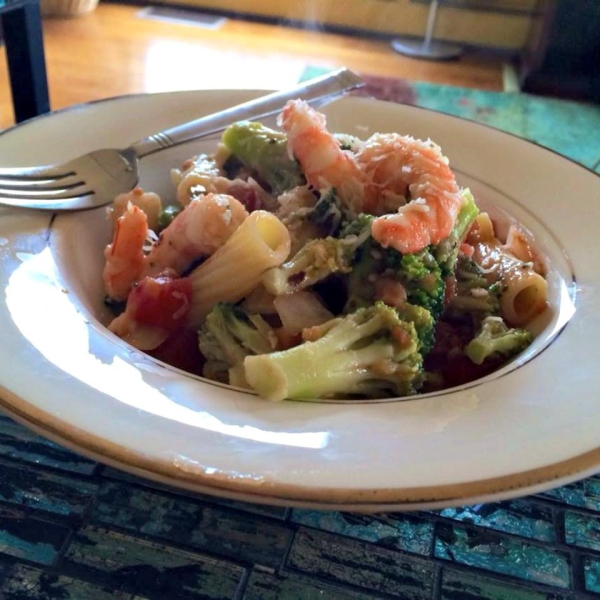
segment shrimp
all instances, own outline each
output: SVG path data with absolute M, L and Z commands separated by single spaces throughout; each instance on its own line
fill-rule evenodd
M 339 142 L 326 128 L 325 116 L 311 108 L 305 101 L 293 100 L 287 103 L 279 119 L 279 124 L 287 134 L 290 157 L 296 157 L 309 184 L 317 190 L 335 188 L 342 202 L 357 213 L 368 209 L 369 199 L 365 197 L 366 176 L 357 163 L 353 154 L 342 149 Z
M 180 275 L 196 260 L 210 255 L 226 241 L 249 214 L 241 202 L 229 195 L 209 193 L 195 198 L 179 213 L 168 227 L 163 230 L 147 255 L 143 275 L 153 276 L 166 269 L 173 269 Z
M 112 243 L 107 246 L 104 252 L 106 260 L 103 276 L 106 293 L 112 299 L 119 301 L 126 299 L 132 287 L 140 277 L 145 266 L 145 258 L 143 247 L 148 234 L 148 226 L 147 217 L 143 210 L 130 203 L 123 214 L 117 219 Z
M 396 213 L 380 216 L 372 222 L 372 237 L 384 247 L 390 246 L 403 253 L 415 253 L 431 244 L 437 244 L 451 233 L 463 201 L 460 189 L 446 159 L 437 145 L 430 141 L 425 141 L 397 134 L 373 134 L 357 155 L 357 161 L 367 175 L 372 186 L 399 194 L 409 194 L 412 200 L 399 208 Z

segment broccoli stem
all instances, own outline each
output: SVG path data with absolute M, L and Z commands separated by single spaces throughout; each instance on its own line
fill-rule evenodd
M 246 379 L 251 387 L 257 391 L 259 395 L 269 400 L 327 398 L 345 389 L 346 393 L 360 392 L 360 383 L 366 378 L 360 366 L 380 360 L 391 360 L 393 353 L 389 344 L 379 343 L 357 350 L 345 350 L 332 347 L 323 352 L 325 345 L 330 346 L 327 342 L 320 345 L 318 341 L 305 343 L 288 350 L 266 355 L 249 356 L 244 362 L 246 373 Z
M 385 391 L 401 395 L 412 393 L 421 382 L 422 360 L 418 350 L 418 340 L 414 325 L 400 320 L 396 311 L 378 302 L 376 305 L 312 328 L 308 334 L 311 340 L 284 351 L 261 355 L 245 357 L 244 363 L 247 383 L 262 396 L 270 400 L 323 398 L 344 394 L 352 395 Z

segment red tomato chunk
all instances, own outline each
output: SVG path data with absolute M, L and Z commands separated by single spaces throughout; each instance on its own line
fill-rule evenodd
M 163 328 L 171 331 L 178 328 L 184 324 L 186 316 L 191 306 L 192 292 L 192 286 L 188 278 L 175 278 L 169 275 L 160 275 L 156 277 L 146 277 L 139 282 L 131 292 L 128 299 L 128 308 L 131 312 L 132 318 L 138 322 Z

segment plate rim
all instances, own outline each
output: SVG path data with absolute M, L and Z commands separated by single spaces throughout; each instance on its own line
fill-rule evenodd
M 386 511 L 392 509 L 411 510 L 416 508 L 438 506 L 441 501 L 444 506 L 458 505 L 479 497 L 508 497 L 512 493 L 519 495 L 540 485 L 550 487 L 553 483 L 562 485 L 600 467 L 600 444 L 597 448 L 551 465 L 507 475 L 469 482 L 412 488 L 393 488 L 370 490 L 316 488 L 286 484 L 267 483 L 227 478 L 216 481 L 214 476 L 196 470 L 192 473 L 179 469 L 164 469 L 161 462 L 149 460 L 147 456 L 133 452 L 137 462 L 151 478 L 165 479 L 191 489 L 201 488 L 202 493 L 225 491 L 242 495 L 248 501 L 265 503 L 282 502 L 289 506 L 304 502 L 314 506 L 329 507 L 336 503 L 346 508 L 367 509 L 384 506 Z M 121 460 L 132 452 L 130 448 L 118 445 L 83 431 L 27 403 L 27 399 L 17 397 L 4 387 L 0 387 L 0 405 L 19 420 L 55 439 L 61 439 L 66 446 L 76 448 L 81 454 L 92 453 L 126 469 L 130 464 Z M 35 117 L 1 132 L 0 136 L 43 119 L 99 104 L 146 96 L 170 96 L 174 94 L 198 93 L 198 90 L 152 94 L 131 94 L 102 99 L 77 105 Z M 542 145 L 489 125 L 412 104 L 410 108 L 440 114 L 447 118 L 470 122 L 499 132 L 558 156 L 600 178 L 600 174 L 580 163 Z M 274 495 L 272 487 L 284 488 L 290 494 Z M 29 412 L 20 411 L 15 404 L 28 404 Z M 6 401 L 7 396 L 17 398 L 12 404 Z M 101 440 L 97 445 L 91 442 L 92 438 Z M 242 90 L 248 93 L 261 93 L 253 90 Z M 95 451 L 103 447 L 105 452 Z

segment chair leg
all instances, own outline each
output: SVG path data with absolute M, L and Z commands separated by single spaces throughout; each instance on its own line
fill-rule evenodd
M 446 60 L 459 57 L 462 53 L 462 48 L 457 45 L 433 40 L 439 2 L 436 0 L 431 0 L 425 35 L 423 41 L 405 38 L 398 38 L 393 40 L 391 44 L 393 49 L 398 53 L 417 58 L 436 60 Z
M 22 5 L 13 9 L 7 9 L 1 14 L 2 19 L 10 82 L 16 122 L 20 122 L 43 113 L 49 112 L 50 108 L 44 51 L 40 11 L 38 2 L 26 2 Z

